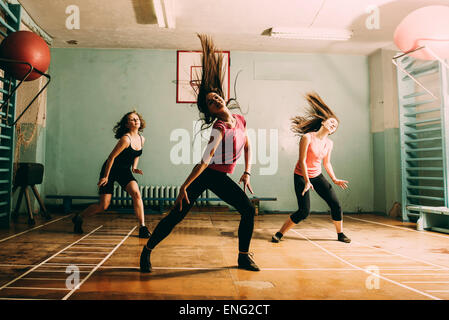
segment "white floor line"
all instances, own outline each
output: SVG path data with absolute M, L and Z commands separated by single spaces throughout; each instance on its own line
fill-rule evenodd
M 91 243 L 78 243 L 77 246 L 84 245 L 85 245 L 89 246 L 93 244 L 100 245 L 106 245 L 112 247 L 113 247 L 117 244 L 105 243 L 100 243 L 95 242 Z M 85 241 L 87 240 L 82 240 Z
M 99 238 L 89 237 L 89 239 L 85 239 L 85 241 L 113 241 L 117 240 L 117 241 L 123 237 L 119 237 L 112 239 Z
M 343 253 L 340 255 L 344 256 L 349 257 L 355 256 L 353 257 L 383 257 L 387 256 L 391 257 L 393 255 L 389 254 L 347 254 Z
M 48 261 L 62 252 L 68 248 L 69 248 L 86 237 L 93 233 L 104 226 L 101 225 L 89 233 L 85 236 L 79 239 L 66 247 L 59 251 L 55 254 L 45 260 L 32 268 L 24 273 L 20 276 L 14 279 L 0 287 L 0 291 L 5 288 L 9 286 L 11 284 L 22 278 L 28 274 L 32 272 Z
M 82 249 L 80 248 L 87 249 L 111 249 L 111 247 L 84 247 L 74 246 L 71 248 L 77 248 Z
M 449 274 L 431 273 L 423 273 L 419 274 L 415 273 L 384 273 L 384 275 L 390 275 L 407 276 L 449 276 Z
M 60 267 L 71 265 L 75 263 L 65 263 L 59 262 L 49 263 L 47 262 L 46 264 L 41 266 L 42 267 L 55 267 L 62 266 Z M 77 263 L 78 266 L 83 267 L 96 266 L 96 264 L 81 263 Z
M 102 259 L 105 257 L 88 257 L 72 256 L 59 256 L 52 259 L 92 259 L 90 260 L 94 259 L 99 260 L 97 259 Z M 74 264 L 76 264 L 75 262 Z
M 315 242 L 310 240 L 299 232 L 295 230 L 291 230 L 293 231 L 304 238 L 311 243 L 327 253 L 332 256 L 344 263 L 349 265 L 358 270 L 361 270 L 376 277 L 380 278 L 404 288 L 420 294 L 432 299 L 437 300 L 442 300 L 439 298 L 431 295 L 421 291 L 408 286 L 402 284 L 398 282 L 385 277 L 379 274 L 374 273 L 359 267 L 334 254 Z
M 3 239 L 0 239 L 0 243 L 8 240 L 21 235 L 29 232 L 43 227 L 47 225 L 51 224 L 68 217 L 72 215 L 69 215 L 71 214 L 64 216 L 55 220 L 50 221 L 46 223 L 35 227 L 24 231 L 8 237 Z
M 66 279 L 64 278 L 23 278 L 21 280 L 39 281 L 66 281 Z
M 350 244 L 354 243 L 374 250 L 386 252 L 393 255 L 417 262 L 423 263 L 429 265 L 440 268 L 442 270 L 449 270 L 449 267 L 439 265 L 423 260 L 404 255 L 391 251 L 387 249 L 379 248 L 363 243 L 359 241 L 353 240 Z M 349 217 L 356 220 L 360 220 L 364 221 L 365 220 Z M 387 226 L 389 225 L 384 224 L 380 224 L 383 225 Z M 374 222 L 372 223 L 375 223 L 379 224 L 381 223 Z M 397 227 L 401 229 L 403 228 Z
M 43 290 L 60 291 L 67 291 L 70 289 L 64 288 L 54 288 L 36 287 L 7 287 L 4 289 L 10 289 L 27 290 Z
M 440 268 L 442 270 L 449 270 L 449 267 L 439 265 L 423 260 L 407 256 L 391 251 L 387 249 L 379 248 L 364 244 L 358 241 L 356 241 L 356 242 L 372 249 L 387 252 L 393 255 L 399 256 L 403 258 L 408 259 L 413 261 L 422 263 L 436 267 Z
M 402 281 L 402 283 L 419 284 L 428 284 L 426 283 L 433 284 L 445 284 L 449 283 L 449 281 Z
M 63 273 L 67 274 L 66 273 L 65 269 L 64 271 L 54 270 L 36 270 L 32 272 L 35 273 L 33 272 L 38 273 Z M 78 272 L 83 273 L 87 273 L 91 271 L 89 270 L 81 270 Z
M 448 240 L 449 240 L 449 236 L 445 236 L 443 235 L 437 234 L 427 231 L 419 231 L 417 230 L 404 227 L 394 226 L 382 223 L 353 217 L 349 216 L 345 216 L 345 218 L 348 218 L 356 220 L 363 221 L 369 223 L 376 224 L 389 227 L 413 232 L 417 232 L 423 235 L 435 236 L 436 237 L 444 238 Z
M 30 301 L 47 300 L 52 300 L 50 299 L 46 299 L 34 298 L 36 299 L 28 298 L 20 298 L 13 297 L 9 298 L 0 298 L 0 300 L 14 300 L 14 301 L 18 300 L 22 301 L 22 300 L 26 301 Z
M 61 300 L 66 300 L 89 279 L 89 278 L 105 261 L 127 240 L 132 233 L 137 227 L 138 226 L 134 226 L 122 240 L 96 267 L 73 289 L 65 296 Z
M 110 250 L 102 249 L 97 249 L 99 250 L 83 251 L 85 250 L 79 251 L 66 251 L 69 253 L 86 254 L 106 254 L 110 252 Z M 75 250 L 83 249 L 87 249 L 85 248 L 75 248 Z

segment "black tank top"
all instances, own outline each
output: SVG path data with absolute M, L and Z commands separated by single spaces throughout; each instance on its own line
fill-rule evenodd
M 143 147 L 142 144 L 142 136 L 140 136 L 141 142 L 141 150 L 134 150 L 131 145 L 131 139 L 128 135 L 128 137 L 130 140 L 130 144 L 128 148 L 124 149 L 115 159 L 114 164 L 113 162 L 113 167 L 117 167 L 124 168 L 124 167 L 129 168 L 133 163 L 135 158 L 141 156 Z

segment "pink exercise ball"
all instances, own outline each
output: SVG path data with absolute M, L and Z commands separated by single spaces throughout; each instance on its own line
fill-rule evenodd
M 424 46 L 431 49 L 437 55 L 442 58 L 449 58 L 449 6 L 434 5 L 421 8 L 414 11 L 404 18 L 395 30 L 394 37 L 394 41 L 397 46 L 402 52 L 406 52 Z M 421 49 L 408 55 L 418 59 L 429 60 L 436 60 L 426 49 Z
M 47 44 L 41 37 L 34 33 L 29 31 L 19 31 L 12 33 L 5 38 L 0 45 L 0 57 L 7 59 L 28 62 L 36 69 L 44 73 L 48 70 L 50 63 L 50 50 Z M 1 62 L 3 66 L 8 72 L 12 76 L 17 79 L 23 79 L 29 70 L 29 66 L 24 64 L 12 63 L 7 63 Z M 33 70 L 33 71 L 25 81 L 30 81 L 38 78 L 42 75 Z

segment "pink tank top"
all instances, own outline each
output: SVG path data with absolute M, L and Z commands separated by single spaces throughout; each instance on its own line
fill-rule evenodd
M 311 138 L 310 143 L 307 150 L 306 161 L 308 177 L 311 178 L 318 177 L 321 173 L 321 164 L 322 160 L 327 154 L 332 146 L 332 141 L 327 138 L 323 141 L 316 138 L 316 132 L 310 133 Z M 300 160 L 297 161 L 294 173 L 303 176 L 302 169 L 300 165 Z
M 232 174 L 236 165 L 236 160 L 240 157 L 246 141 L 246 121 L 242 115 L 233 114 L 233 117 L 237 120 L 234 128 L 229 128 L 223 121 L 219 120 L 216 121 L 213 126 L 213 130 L 219 129 L 222 134 L 222 139 L 213 156 L 208 167 L 209 168 L 219 171 Z

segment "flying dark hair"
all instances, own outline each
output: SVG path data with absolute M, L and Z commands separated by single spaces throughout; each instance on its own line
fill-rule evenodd
M 145 120 L 142 117 L 136 110 L 134 110 L 127 113 L 123 116 L 119 122 L 117 122 L 113 129 L 114 134 L 116 139 L 119 139 L 124 135 L 129 132 L 129 128 L 127 126 L 128 120 L 128 116 L 132 114 L 136 114 L 139 117 L 140 121 L 140 126 L 138 130 L 139 132 L 143 132 L 144 127 L 145 128 L 146 124 Z
M 224 82 L 225 68 L 226 66 L 223 62 L 223 54 L 215 48 L 213 41 L 211 37 L 203 34 L 197 34 L 202 46 L 202 69 L 201 80 L 197 92 L 197 106 L 200 113 L 200 120 L 202 120 L 201 131 L 210 127 L 216 119 L 214 115 L 210 113 L 207 104 L 207 95 L 212 92 L 216 93 L 226 101 L 226 106 L 230 109 L 239 109 L 241 110 L 236 98 L 232 98 L 227 101 L 226 100 L 223 87 Z
M 306 93 L 305 97 L 309 105 L 309 108 L 306 108 L 306 116 L 296 116 L 291 118 L 292 122 L 291 130 L 298 135 L 302 135 L 309 132 L 314 132 L 319 130 L 322 124 L 322 122 L 330 118 L 335 118 L 339 122 L 340 122 L 335 114 L 326 104 L 316 92 Z

